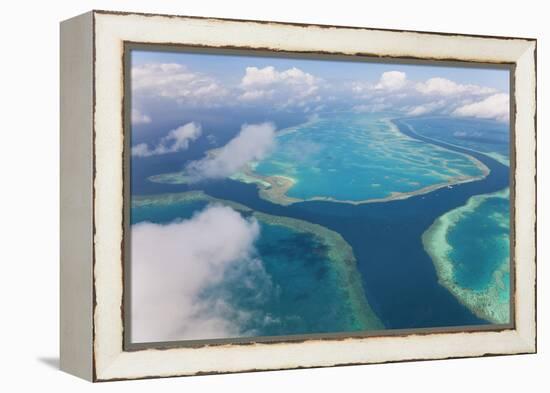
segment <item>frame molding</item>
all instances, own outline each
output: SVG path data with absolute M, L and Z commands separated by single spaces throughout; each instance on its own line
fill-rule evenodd
M 62 60 L 82 56 L 82 45 L 91 40 L 92 48 L 78 63 L 68 63 L 83 75 L 73 87 L 70 79 L 62 85 L 61 94 L 73 100 L 62 101 L 62 142 L 76 138 L 90 141 L 89 148 L 77 155 L 67 156 L 70 146 L 62 143 L 62 212 L 67 201 L 90 196 L 91 203 L 70 214 L 62 214 L 62 250 L 72 251 L 72 255 L 62 253 L 61 269 L 62 295 L 62 336 L 61 361 L 62 369 L 88 379 L 96 381 L 329 366 L 528 353 L 536 351 L 536 39 L 489 37 L 404 31 L 175 16 L 94 11 L 62 23 L 62 26 L 75 26 L 86 34 L 74 34 L 74 30 L 62 27 Z M 367 56 L 385 60 L 436 60 L 514 65 L 515 141 L 516 164 L 514 174 L 516 192 L 511 194 L 515 205 L 515 313 L 514 328 L 497 331 L 446 332 L 331 339 L 310 339 L 300 342 L 233 344 L 200 347 L 124 350 L 123 275 L 124 118 L 123 113 L 124 86 L 123 81 L 124 45 L 131 42 L 249 50 L 319 55 Z M 71 228 L 81 222 L 80 243 L 72 244 L 69 234 L 63 232 L 64 224 Z M 75 274 L 87 284 L 68 295 L 67 288 Z M 86 160 L 94 165 L 90 168 L 78 168 L 74 176 L 64 175 L 64 170 Z M 91 113 L 89 122 L 70 113 Z M 67 331 L 75 332 L 72 339 L 66 337 Z M 75 178 L 85 174 L 81 184 Z M 73 262 L 80 254 L 82 262 Z M 92 100 L 77 99 L 89 96 Z

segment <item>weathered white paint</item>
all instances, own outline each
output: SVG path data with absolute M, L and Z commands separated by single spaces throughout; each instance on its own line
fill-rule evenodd
M 96 233 L 94 238 L 96 307 L 94 317 L 95 328 L 94 347 L 97 380 L 157 376 L 189 375 L 201 372 L 233 372 L 246 370 L 325 366 L 353 363 L 371 363 L 415 359 L 429 359 L 534 352 L 536 348 L 535 303 L 535 147 L 535 42 L 531 40 L 487 38 L 344 28 L 307 27 L 272 23 L 244 22 L 176 17 L 95 13 L 95 41 L 96 53 L 95 84 L 96 102 L 95 113 L 96 151 L 95 208 Z M 124 352 L 122 345 L 123 322 L 121 312 L 122 290 L 122 257 L 121 252 L 123 203 L 122 182 L 123 131 L 122 126 L 122 58 L 124 41 L 154 43 L 265 48 L 284 51 L 331 52 L 353 55 L 358 53 L 387 56 L 517 63 L 515 84 L 517 109 L 516 124 L 516 242 L 516 329 L 497 332 L 446 333 L 392 337 L 351 338 L 337 341 L 310 340 L 304 343 L 290 343 L 238 345 Z

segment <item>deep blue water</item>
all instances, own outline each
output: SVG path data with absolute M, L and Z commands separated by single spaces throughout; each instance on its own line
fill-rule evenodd
M 131 215 L 131 225 L 145 221 L 160 224 L 172 222 L 178 219 L 187 219 L 192 217 L 197 212 L 203 209 L 208 204 L 204 201 L 200 200 L 196 200 L 192 201 L 187 201 L 184 203 L 149 205 L 141 206 L 137 208 L 132 208 Z
M 478 119 L 474 121 L 468 119 L 441 117 L 422 117 L 420 118 L 411 118 L 407 119 L 407 123 L 418 129 L 418 134 L 453 144 L 469 148 L 483 152 L 496 152 L 505 156 L 509 156 L 509 127 L 507 123 L 490 120 Z
M 270 214 L 293 217 L 322 225 L 341 234 L 353 248 L 369 303 L 384 325 L 389 329 L 473 325 L 489 323 L 476 317 L 443 287 L 439 285 L 433 263 L 422 247 L 421 236 L 437 217 L 450 210 L 465 204 L 468 198 L 474 195 L 498 191 L 509 185 L 509 168 L 488 156 L 426 138 L 412 132 L 403 119 L 394 121 L 402 132 L 419 140 L 471 155 L 485 164 L 491 171 L 487 177 L 481 180 L 440 189 L 427 194 L 390 202 L 355 205 L 326 202 L 304 202 L 285 207 L 271 203 L 259 198 L 256 186 L 230 180 L 216 181 L 193 187 L 188 186 L 153 183 L 146 180 L 147 172 L 132 171 L 132 195 L 187 191 L 191 189 L 201 189 L 213 196 L 242 203 L 253 209 Z M 167 165 L 163 170 L 155 169 L 156 174 L 174 171 L 174 167 Z
M 261 234 L 255 243 L 256 252 L 261 259 L 261 264 L 247 263 L 234 263 L 225 271 L 223 280 L 207 286 L 199 295 L 202 300 L 214 304 L 219 298 L 240 312 L 236 315 L 229 313 L 223 318 L 236 323 L 243 334 L 270 336 L 360 331 L 366 329 L 363 321 L 355 314 L 347 289 L 342 287 L 332 261 L 328 256 L 328 247 L 314 235 L 296 231 L 284 226 L 268 224 L 260 221 Z M 206 207 L 210 202 L 203 200 L 195 200 L 161 204 L 143 205 L 132 209 L 132 224 L 144 221 L 156 223 L 166 223 L 189 218 Z M 246 216 L 251 213 L 240 213 Z

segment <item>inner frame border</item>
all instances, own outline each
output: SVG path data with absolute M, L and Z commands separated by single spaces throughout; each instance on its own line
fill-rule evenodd
M 469 60 L 447 60 L 418 57 L 400 57 L 359 54 L 353 55 L 334 52 L 311 52 L 291 51 L 249 47 L 194 45 L 175 43 L 154 43 L 130 41 L 123 41 L 122 58 L 123 69 L 122 74 L 123 93 L 122 97 L 123 141 L 123 201 L 122 260 L 123 288 L 121 309 L 123 324 L 123 350 L 128 352 L 149 349 L 198 348 L 225 345 L 249 345 L 257 343 L 267 344 L 300 343 L 310 340 L 340 340 L 348 338 L 387 337 L 401 337 L 442 333 L 487 332 L 498 332 L 515 329 L 516 325 L 515 305 L 516 301 L 516 265 L 514 248 L 516 237 L 515 224 L 516 214 L 515 205 L 516 183 L 515 179 L 516 167 L 516 123 L 515 80 L 516 64 L 509 62 L 480 62 Z M 274 58 L 324 60 L 386 64 L 421 65 L 444 67 L 503 69 L 509 71 L 509 130 L 510 138 L 509 143 L 510 165 L 509 169 L 510 207 L 510 260 L 510 322 L 505 324 L 471 325 L 427 328 L 391 329 L 356 332 L 317 333 L 313 334 L 248 337 L 139 343 L 131 343 L 131 295 L 131 248 L 130 221 L 131 199 L 131 57 L 132 50 L 146 50 L 158 52 L 172 52 L 237 56 L 276 57 Z

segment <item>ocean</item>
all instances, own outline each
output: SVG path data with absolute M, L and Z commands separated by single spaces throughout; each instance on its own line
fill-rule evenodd
M 306 201 L 284 206 L 261 199 L 256 185 L 228 179 L 190 185 L 153 183 L 147 180 L 148 176 L 181 170 L 187 160 L 201 157 L 210 146 L 203 141 L 193 147 L 182 157 L 153 157 L 132 163 L 131 178 L 131 191 L 133 196 L 138 196 L 201 190 L 213 197 L 240 203 L 258 212 L 308 221 L 338 233 L 352 247 L 363 288 L 370 307 L 386 329 L 430 328 L 489 324 L 489 320 L 478 317 L 446 288 L 440 284 L 433 261 L 423 247 L 422 236 L 437 218 L 452 210 L 465 205 L 470 197 L 500 191 L 510 186 L 508 166 L 481 152 L 469 150 L 475 146 L 462 144 L 457 136 L 451 145 L 442 138 L 435 140 L 414 131 L 432 123 L 428 117 L 423 124 L 421 119 L 393 119 L 400 132 L 416 140 L 473 157 L 485 165 L 490 171 L 489 175 L 480 180 L 454 185 L 404 199 L 356 205 L 326 201 Z M 328 312 L 325 317 L 307 305 L 313 302 L 331 305 L 330 300 L 339 289 L 322 285 L 327 261 L 316 257 L 318 245 L 305 235 L 292 235 L 276 228 L 265 227 L 258 246 L 259 257 L 271 262 L 269 274 L 287 288 L 277 304 L 264 304 L 266 309 L 277 309 L 277 315 L 299 315 L 303 320 L 276 326 L 244 326 L 243 330 L 258 335 L 272 335 L 317 332 L 338 332 L 351 326 L 341 314 Z M 132 221 L 147 220 L 166 222 L 178 217 L 183 218 L 195 210 L 197 206 L 181 211 L 157 211 L 151 216 L 140 216 L 140 212 L 133 212 Z M 222 287 L 210 289 L 214 291 L 225 291 L 238 306 L 248 295 L 233 281 L 228 281 Z M 480 225 L 485 219 L 485 214 L 476 214 L 465 227 Z M 453 118 L 438 119 L 438 128 L 455 127 Z M 298 269 L 295 276 L 301 278 L 297 281 L 284 279 L 293 268 Z M 463 281 L 466 275 L 461 273 L 461 283 L 474 286 L 473 281 Z M 476 120 L 470 120 L 473 128 L 483 129 Z M 457 229 L 452 236 L 459 237 L 461 231 Z M 331 187 L 338 189 L 339 185 L 336 180 Z M 458 245 L 460 241 L 449 239 Z

